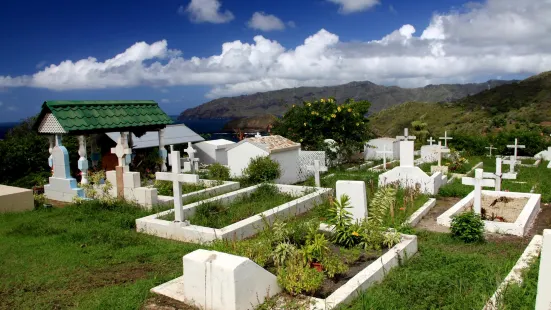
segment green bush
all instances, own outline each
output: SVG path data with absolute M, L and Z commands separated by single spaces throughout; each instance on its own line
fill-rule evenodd
M 456 216 L 452 219 L 451 226 L 451 233 L 454 238 L 457 238 L 467 243 L 480 242 L 484 240 L 484 223 L 480 216 L 472 212 L 465 212 Z
M 222 181 L 231 179 L 230 178 L 230 171 L 228 167 L 224 166 L 219 163 L 214 163 L 208 167 L 208 171 L 207 175 L 208 179 L 215 180 L 222 180 Z
M 277 269 L 277 281 L 285 291 L 293 295 L 297 295 L 303 293 L 312 294 L 322 285 L 325 278 L 324 273 L 304 264 L 300 255 L 295 255 L 294 257 L 288 260 L 285 266 Z
M 251 183 L 260 183 L 272 181 L 278 179 L 281 175 L 281 171 L 279 162 L 274 161 L 268 156 L 262 156 L 251 159 L 251 160 L 247 168 L 244 169 L 243 174 L 246 179 Z

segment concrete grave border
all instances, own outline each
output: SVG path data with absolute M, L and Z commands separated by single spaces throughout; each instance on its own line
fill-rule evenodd
M 528 201 L 514 223 L 510 223 L 489 221 L 484 221 L 485 226 L 484 228 L 486 232 L 504 234 L 508 234 L 518 236 L 524 236 L 535 219 L 540 210 L 541 194 L 514 192 L 497 191 L 482 190 L 482 195 L 489 196 L 503 196 L 511 198 L 528 198 Z M 474 190 L 437 218 L 437 224 L 450 228 L 453 216 L 459 214 L 472 204 L 474 197 Z
M 482 310 L 499 310 L 499 301 L 501 297 L 502 292 L 507 288 L 507 286 L 513 283 L 521 283 L 523 279 L 522 278 L 522 271 L 529 267 L 533 259 L 538 257 L 542 249 L 543 239 L 542 235 L 535 235 L 530 242 L 518 260 L 509 273 L 504 279 L 499 286 L 495 292 L 487 302 Z
M 208 198 L 216 196 L 237 190 L 240 188 L 239 182 L 229 181 L 223 181 L 222 184 L 197 191 L 188 193 L 182 195 L 182 203 L 186 203 L 194 198 L 202 196 Z M 169 204 L 173 202 L 174 198 L 170 196 L 158 195 L 158 203 L 163 204 Z M 218 183 L 219 181 L 214 180 L 200 179 L 199 182 L 203 182 L 207 186 L 209 186 Z
M 405 225 L 409 225 L 412 227 L 416 226 L 421 220 L 436 204 L 436 199 L 434 198 L 429 198 L 429 200 L 422 206 L 412 214 L 410 216 L 404 223 Z
M 289 202 L 219 229 L 194 225 L 185 223 L 177 223 L 170 221 L 160 219 L 158 218 L 171 213 L 175 210 L 169 210 L 138 219 L 136 221 L 136 231 L 164 238 L 187 242 L 200 243 L 207 243 L 219 239 L 239 240 L 253 236 L 264 228 L 267 223 L 271 224 L 278 218 L 286 218 L 300 214 L 310 210 L 317 204 L 332 193 L 332 189 L 291 185 L 275 184 L 281 192 L 295 194 L 300 194 L 310 190 L 315 190 L 313 192 Z M 241 196 L 248 194 L 256 190 L 261 185 L 256 185 L 183 206 L 184 219 L 191 216 L 199 205 L 209 202 L 218 201 L 226 204 Z

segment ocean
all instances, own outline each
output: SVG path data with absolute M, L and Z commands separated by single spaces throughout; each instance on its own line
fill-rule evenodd
M 197 133 L 207 135 L 207 139 L 220 139 L 220 138 L 234 141 L 238 141 L 236 135 L 232 132 L 226 132 L 222 130 L 224 126 L 227 122 L 231 120 L 226 118 L 216 119 L 188 119 L 180 121 L 176 120 L 177 116 L 171 116 L 175 123 L 183 123 L 191 129 Z M 9 122 L 5 123 L 0 123 L 0 140 L 4 138 L 5 134 L 12 128 L 19 124 L 19 122 Z

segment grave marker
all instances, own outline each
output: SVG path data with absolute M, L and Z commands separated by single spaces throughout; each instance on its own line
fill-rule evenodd
M 494 148 L 492 144 L 491 143 L 489 147 L 486 147 L 487 150 L 488 148 L 490 153 L 489 154 L 490 158 L 492 155 L 492 150 L 496 150 L 498 148 Z
M 255 136 L 257 138 L 262 137 L 258 131 Z
M 484 172 L 483 175 L 484 178 L 494 178 L 495 180 L 495 191 L 501 191 L 501 183 L 502 179 L 516 179 L 516 174 L 512 173 L 502 173 L 502 159 L 500 158 L 496 158 L 496 173 Z
M 328 171 L 328 168 L 325 166 L 321 166 L 319 160 L 314 160 L 314 164 L 313 166 L 311 165 L 307 166 L 307 169 L 310 171 L 314 171 L 315 183 L 316 187 L 321 187 L 320 178 L 320 172 L 324 172 Z
M 417 138 L 414 136 L 409 136 L 408 128 L 404 128 L 404 136 L 397 136 L 396 139 L 400 141 L 400 166 L 405 167 L 410 167 L 414 166 L 414 142 L 408 140 L 414 140 Z
M 505 162 L 510 164 L 510 172 L 513 173 L 514 173 L 514 166 L 516 165 L 517 159 L 517 153 L 519 148 L 525 148 L 525 145 L 520 145 L 518 144 L 518 140 L 519 139 L 515 138 L 515 144 L 513 145 L 507 145 L 507 148 L 513 148 L 514 150 L 514 154 L 512 158 L 509 161 Z
M 431 143 L 428 145 L 432 146 L 435 141 L 431 135 L 430 139 L 427 140 L 427 142 Z
M 475 169 L 475 178 L 465 177 L 462 178 L 462 184 L 466 185 L 470 185 L 474 186 L 474 197 L 473 208 L 475 213 L 480 215 L 481 213 L 482 187 L 495 187 L 495 180 L 491 179 L 484 179 L 483 169 Z
M 438 147 L 437 151 L 438 155 L 438 166 L 443 166 L 441 165 L 442 153 L 450 153 L 450 150 L 447 148 L 442 148 L 441 141 L 438 142 Z
M 414 136 L 409 136 L 408 128 L 404 128 L 404 136 L 397 136 L 396 139 L 400 141 L 407 141 L 411 139 L 411 140 L 415 140 L 417 138 Z
M 192 174 L 196 173 L 197 167 L 199 159 L 197 158 L 195 158 L 195 153 L 198 152 L 194 149 L 193 148 L 191 142 L 188 142 L 188 147 L 184 150 L 188 155 L 190 166 L 190 170 Z M 197 161 L 197 165 L 196 163 Z
M 179 164 L 172 164 L 172 172 L 156 172 L 156 180 L 172 181 L 173 183 L 174 206 L 174 210 L 175 218 L 174 222 L 184 222 L 182 206 L 182 192 L 181 183 L 199 183 L 199 176 L 195 174 L 181 174 L 181 168 Z M 180 151 L 175 151 L 170 153 L 172 163 L 178 163 L 180 159 Z
M 366 193 L 365 182 L 361 181 L 344 181 L 340 180 L 336 182 L 336 198 L 340 200 L 342 195 L 346 195 L 350 198 L 350 202 L 351 212 L 353 219 L 359 221 L 367 219 L 368 215 L 367 202 L 367 197 Z
M 376 151 L 377 154 L 383 154 L 383 170 L 386 170 L 387 162 L 386 158 L 386 154 L 393 154 L 393 151 L 387 151 L 386 149 L 386 145 L 383 145 L 383 151 Z
M 441 137 L 438 139 L 443 140 L 444 140 L 444 147 L 447 148 L 448 148 L 447 144 L 447 140 L 449 140 L 453 139 L 452 137 L 448 137 L 447 135 L 447 131 L 445 131 L 445 133 L 444 137 Z

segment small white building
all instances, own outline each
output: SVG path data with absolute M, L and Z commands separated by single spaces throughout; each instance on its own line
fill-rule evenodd
M 399 157 L 399 145 L 398 141 L 394 138 L 386 137 L 379 138 L 373 139 L 367 142 L 364 149 L 365 158 L 366 160 L 381 159 L 383 158 L 383 154 L 376 153 L 383 150 L 386 145 L 386 151 L 392 151 L 392 154 L 387 154 L 386 156 L 387 160 L 393 160 Z
M 281 184 L 292 184 L 299 181 L 299 159 L 300 143 L 296 143 L 288 139 L 278 135 L 267 136 L 247 138 L 226 148 L 227 152 L 228 166 L 233 177 L 241 177 L 244 169 L 248 167 L 250 161 L 254 158 L 262 156 L 268 156 L 273 160 L 280 164 L 281 172 L 281 177 L 275 181 Z
M 201 142 L 194 144 L 197 152 L 196 155 L 200 160 L 201 163 L 208 164 L 219 163 L 223 165 L 228 165 L 227 152 L 227 148 L 237 143 L 232 141 L 224 139 L 218 139 L 216 140 L 210 140 Z

